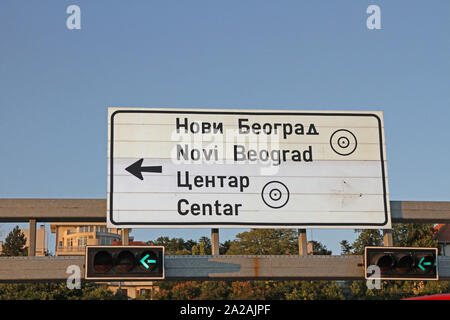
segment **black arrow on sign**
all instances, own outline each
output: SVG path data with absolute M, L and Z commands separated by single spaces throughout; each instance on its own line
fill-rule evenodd
M 143 167 L 142 164 L 144 159 L 140 159 L 125 169 L 127 171 L 141 180 L 144 180 L 142 174 L 142 172 L 152 172 L 161 173 L 162 171 L 162 166 L 149 166 Z

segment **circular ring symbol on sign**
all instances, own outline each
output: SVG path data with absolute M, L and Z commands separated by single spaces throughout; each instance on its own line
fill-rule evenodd
M 346 137 L 341 137 L 338 139 L 338 143 L 339 147 L 343 148 L 347 148 L 349 146 L 350 142 L 348 138 Z
M 347 156 L 351 154 L 356 150 L 357 146 L 357 140 L 355 135 L 351 131 L 344 129 L 339 129 L 332 134 L 330 140 L 330 145 L 333 151 L 342 156 Z
M 271 208 L 276 209 L 281 208 L 286 205 L 289 199 L 290 194 L 288 189 L 284 183 L 277 181 L 271 181 L 266 184 L 263 188 L 261 193 L 262 199 L 265 204 Z
M 270 199 L 274 201 L 278 201 L 281 198 L 282 194 L 280 190 L 278 189 L 274 189 L 270 191 L 269 195 Z

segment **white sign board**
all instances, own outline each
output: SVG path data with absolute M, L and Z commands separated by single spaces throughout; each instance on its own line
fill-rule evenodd
M 108 208 L 107 219 L 109 227 L 147 228 L 152 227 L 237 228 L 391 228 L 382 112 L 346 112 L 178 109 L 141 109 L 109 108 L 108 137 Z

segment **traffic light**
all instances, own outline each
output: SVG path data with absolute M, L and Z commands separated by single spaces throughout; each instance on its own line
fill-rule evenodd
M 102 280 L 137 280 L 141 281 L 146 280 L 164 279 L 165 275 L 164 264 L 164 247 L 160 246 L 86 246 L 85 279 Z
M 365 247 L 365 279 L 372 279 L 395 280 L 438 280 L 437 255 L 437 248 L 397 247 Z M 374 272 L 374 268 L 368 268 L 371 266 L 377 266 L 379 269 L 379 274 Z

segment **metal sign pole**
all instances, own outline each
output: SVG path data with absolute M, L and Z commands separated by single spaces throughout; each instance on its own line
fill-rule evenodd
M 307 238 L 306 229 L 298 229 L 298 236 L 299 254 L 301 256 L 306 256 L 307 254 Z
M 212 251 L 212 255 L 219 255 L 219 245 L 220 247 L 219 240 L 219 229 L 218 229 L 215 228 L 211 229 L 211 239 Z
M 31 256 L 36 256 L 36 219 L 30 219 L 29 222 L 29 248 L 28 255 Z

